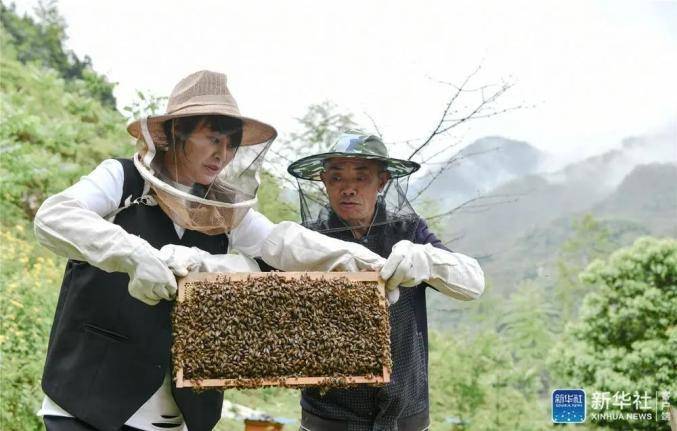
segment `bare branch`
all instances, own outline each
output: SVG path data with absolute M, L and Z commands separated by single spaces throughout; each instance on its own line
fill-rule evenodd
M 446 161 L 442 162 L 427 162 L 431 159 L 436 156 L 440 153 L 449 148 L 453 147 L 456 144 L 452 144 L 424 161 L 421 163 L 432 164 L 445 164 L 454 163 L 460 160 L 470 157 L 474 156 L 488 153 L 496 151 L 500 151 L 501 147 L 496 147 L 484 150 L 483 150 L 461 154 L 457 154 L 452 157 Z
M 372 126 L 377 133 L 380 138 L 383 139 L 383 135 L 380 129 L 375 121 L 371 115 L 369 115 L 365 110 L 364 115 L 368 117 L 372 125 Z
M 455 92 L 451 97 L 446 106 L 437 124 L 429 136 L 425 140 L 422 144 L 417 147 L 410 155 L 407 160 L 411 160 L 414 156 L 430 143 L 435 137 L 441 133 L 440 131 L 445 120 L 452 106 L 461 94 L 464 88 L 468 83 L 472 77 L 473 77 L 478 73 L 481 68 L 481 64 L 470 74 L 466 78 L 459 88 L 457 88 Z
M 465 121 L 489 118 L 509 112 L 522 109 L 531 108 L 535 105 L 525 105 L 521 104 L 495 111 L 485 114 L 472 116 L 474 117 Z M 456 118 L 451 118 L 447 121 L 451 122 L 455 122 L 464 121 L 462 118 L 454 119 Z
M 426 185 L 420 188 L 416 194 L 410 199 L 408 199 L 411 204 L 422 195 L 431 185 L 435 181 L 455 163 L 455 160 L 452 158 L 449 162 L 442 166 L 431 178 L 426 184 Z
M 466 234 L 465 233 L 461 233 L 453 237 L 448 240 L 443 242 L 444 245 L 447 246 L 454 242 L 458 241 L 464 238 Z
M 462 203 L 450 210 L 436 215 L 425 217 L 426 220 L 432 220 L 443 217 L 449 216 L 463 209 L 470 208 L 489 208 L 498 205 L 512 203 L 518 201 L 520 196 L 521 197 L 526 194 L 503 194 L 501 195 L 477 196 Z M 484 200 L 490 200 L 492 199 L 503 199 L 502 201 L 494 202 L 490 202 L 482 204 L 475 204 Z
M 499 147 L 495 147 L 490 149 L 472 152 L 466 154 L 460 155 L 458 154 L 447 161 L 443 165 L 431 178 L 426 185 L 420 188 L 416 194 L 408 201 L 412 202 L 419 198 L 437 179 L 453 165 L 459 161 L 466 158 L 490 152 L 499 150 Z M 433 164 L 432 162 L 427 164 Z
M 431 156 L 421 161 L 421 164 L 433 164 L 430 161 L 439 155 L 456 146 L 460 144 L 462 140 L 458 139 L 443 148 L 439 151 L 435 153 Z M 446 162 L 441 162 L 444 163 Z
M 445 127 L 440 126 L 437 130 L 437 134 L 441 134 L 446 132 L 453 128 L 454 128 L 474 118 L 489 104 L 494 102 L 502 95 L 512 87 L 512 84 L 504 84 L 501 88 L 489 96 L 488 98 L 483 96 L 482 101 L 467 115 L 461 118 L 451 121 L 451 124 Z

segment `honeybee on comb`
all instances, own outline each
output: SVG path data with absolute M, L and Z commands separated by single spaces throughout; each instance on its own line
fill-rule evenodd
M 347 386 L 363 383 L 375 385 L 387 383 L 391 366 L 389 317 L 381 282 L 375 273 L 257 273 L 224 275 L 212 274 L 198 274 L 185 278 L 180 284 L 181 291 L 173 312 L 173 343 L 172 352 L 177 386 L 222 387 L 246 388 L 268 386 L 300 387 L 309 385 L 322 387 Z

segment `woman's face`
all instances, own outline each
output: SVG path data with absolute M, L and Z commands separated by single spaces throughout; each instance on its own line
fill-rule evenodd
M 191 186 L 196 183 L 204 185 L 210 185 L 217 176 L 234 157 L 237 147 L 232 145 L 229 135 L 214 131 L 202 121 L 185 141 L 183 146 L 178 146 L 174 149 L 170 149 L 165 157 L 165 165 L 170 175 L 178 182 L 184 185 Z

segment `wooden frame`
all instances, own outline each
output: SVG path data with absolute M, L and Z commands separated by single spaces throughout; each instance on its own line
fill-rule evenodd
M 244 382 L 256 382 L 256 386 L 301 386 L 320 385 L 333 377 L 292 377 L 281 379 L 212 379 L 194 380 L 184 379 L 183 369 L 178 369 L 175 379 L 177 388 L 188 387 L 222 387 L 226 388 L 240 385 Z M 345 277 L 352 282 L 373 282 L 378 284 L 379 289 L 381 306 L 387 309 L 387 303 L 385 297 L 385 283 L 379 276 L 377 272 L 359 272 L 355 273 L 341 272 L 275 272 L 274 274 L 287 279 L 299 278 L 306 276 L 313 280 L 339 278 Z M 177 302 L 183 302 L 189 293 L 190 283 L 198 281 L 214 281 L 224 279 L 239 281 L 249 278 L 258 278 L 270 276 L 271 272 L 259 273 L 192 273 L 178 281 L 178 289 Z M 382 375 L 370 377 L 364 376 L 353 376 L 342 378 L 346 383 L 355 384 L 365 383 L 374 384 L 384 384 L 390 382 L 390 369 L 384 365 Z

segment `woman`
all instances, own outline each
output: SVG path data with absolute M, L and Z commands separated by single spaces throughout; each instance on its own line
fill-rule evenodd
M 250 207 L 256 202 L 259 166 L 277 131 L 267 124 L 241 115 L 221 73 L 201 71 L 184 78 L 174 89 L 168 101 L 167 114 L 134 121 L 127 129 L 137 140 L 138 152 L 130 159 L 107 160 L 73 186 L 47 199 L 34 218 L 37 240 L 56 253 L 69 258 L 52 327 L 42 384 L 46 396 L 41 410 L 47 430 L 134 430 L 181 429 L 185 424 L 191 431 L 210 430 L 220 418 L 223 394 L 217 391 L 196 392 L 173 387 L 170 377 L 171 301 L 176 295 L 176 277 L 194 269 L 210 271 L 257 271 L 255 261 L 241 256 L 224 255 L 230 246 L 251 257 L 266 255 L 269 246 L 268 263 L 281 269 L 306 269 L 329 270 L 336 267 L 347 270 L 375 269 L 383 263 L 380 257 L 358 246 L 329 241 L 288 222 L 276 226 Z M 281 251 L 294 257 L 295 267 L 289 268 L 273 255 Z M 306 256 L 312 250 L 312 260 Z

